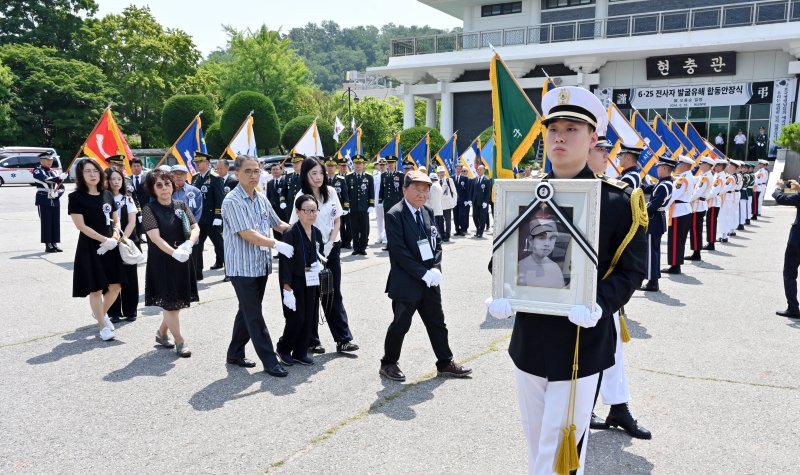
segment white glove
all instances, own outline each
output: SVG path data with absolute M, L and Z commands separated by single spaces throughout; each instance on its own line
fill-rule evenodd
M 281 208 L 279 209 L 286 209 L 287 206 L 285 202 L 283 203 L 281 203 L 279 207 Z
M 63 172 L 62 173 L 58 175 L 59 179 L 64 180 L 68 178 L 68 174 Z
M 323 252 L 323 253 L 326 257 L 330 255 L 330 251 L 331 252 L 334 245 L 334 241 L 329 241 L 324 245 Z
M 348 210 L 344 210 L 342 215 L 345 216 L 349 214 L 350 212 L 349 208 Z
M 283 289 L 283 305 L 293 311 L 296 311 L 296 299 L 294 295 L 293 290 L 289 290 Z
M 594 309 L 590 310 L 587 306 L 579 305 L 573 306 L 568 315 L 569 320 L 576 325 L 585 328 L 590 328 L 594 327 L 602 316 L 602 309 L 596 304 L 594 304 Z
M 384 206 L 383 203 L 379 203 L 374 206 L 377 208 L 381 208 L 381 210 Z
M 185 248 L 179 247 L 173 251 L 171 255 L 179 262 L 184 263 L 188 261 L 191 255 L 191 251 L 187 251 Z
M 514 313 L 508 299 L 504 298 L 493 299 L 491 296 L 485 300 L 485 303 L 491 316 L 498 319 L 505 319 L 511 317 Z
M 221 218 L 217 218 L 213 220 L 212 225 L 213 226 L 222 226 L 223 224 L 223 223 Z
M 101 245 L 101 247 L 105 248 L 108 252 L 108 250 L 112 250 L 117 247 L 118 243 L 118 240 L 113 238 L 107 238 Z
M 482 205 L 483 210 L 484 209 L 487 208 L 488 204 L 489 203 L 484 202 Z
M 142 215 L 139 215 L 137 218 L 139 223 L 141 224 L 142 222 Z
M 371 206 L 371 207 L 368 208 L 367 211 L 368 214 L 372 214 L 373 213 L 375 208 Z
M 316 261 L 310 266 L 311 271 L 317 273 L 321 272 L 324 268 L 324 267 L 320 262 Z
M 109 250 L 101 245 L 96 251 L 98 255 L 104 255 Z
M 190 253 L 192 252 L 192 247 L 193 249 L 194 243 L 190 240 L 186 240 L 186 241 L 182 243 L 179 247 L 179 249 L 182 249 Z
M 432 272 L 434 276 L 434 280 L 433 281 L 432 286 L 439 286 L 441 282 L 443 277 L 440 270 L 436 268 L 432 268 L 430 271 Z
M 286 243 L 280 241 L 276 241 L 273 247 L 276 251 L 282 254 L 288 258 L 290 258 L 293 256 L 294 250 L 292 246 Z
M 464 201 L 463 204 L 463 206 L 469 206 L 470 204 L 470 202 L 468 201 Z
M 471 200 L 468 202 L 468 206 L 472 206 L 473 204 Z

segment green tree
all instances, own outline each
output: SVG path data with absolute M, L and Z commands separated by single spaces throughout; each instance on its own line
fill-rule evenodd
M 61 51 L 70 51 L 79 39 L 79 34 L 84 22 L 83 17 L 92 17 L 97 11 L 98 6 L 94 0 L 4 0 L 0 12 L 0 45 L 9 44 L 28 44 L 44 47 L 51 47 Z
M 171 145 L 180 135 L 199 112 L 203 111 L 201 118 L 202 124 L 212 124 L 217 121 L 216 112 L 212 103 L 207 97 L 200 95 L 176 95 L 166 101 L 163 108 L 161 121 L 165 142 Z
M 776 143 L 782 147 L 787 148 L 796 152 L 800 152 L 800 122 L 796 122 L 791 124 L 790 124 L 783 127 Z
M 230 58 L 224 62 L 225 70 L 221 85 L 222 95 L 227 98 L 240 91 L 252 91 L 260 93 L 270 98 L 282 122 L 286 122 L 297 115 L 298 107 L 296 99 L 311 83 L 308 76 L 308 70 L 302 60 L 291 47 L 291 41 L 281 37 L 277 31 L 271 31 L 264 25 L 255 31 L 247 30 L 237 30 L 230 26 L 224 27 L 229 36 L 227 52 Z
M 221 63 L 207 61 L 199 65 L 195 74 L 186 78 L 185 81 L 177 85 L 176 94 L 196 94 L 204 96 L 210 99 L 216 110 L 221 110 L 224 104 L 222 96 L 221 83 L 223 77 L 225 73 L 225 66 Z
M 445 143 L 445 140 L 438 130 L 423 126 L 416 126 L 402 131 L 400 141 L 402 150 L 404 155 L 407 155 L 418 142 L 428 133 L 430 137 L 430 154 L 431 158 Z
M 91 64 L 58 57 L 54 49 L 36 47 L 29 45 L 8 45 L 0 48 L 0 60 L 12 72 L 11 92 L 17 100 L 14 107 L 13 115 L 18 126 L 13 136 L 6 139 L 33 145 L 51 146 L 61 153 L 71 154 L 77 150 L 88 134 L 115 92 L 109 85 L 99 68 Z
M 357 124 L 362 128 L 362 146 L 365 156 L 371 157 L 377 154 L 380 150 L 394 135 L 402 129 L 402 119 L 398 120 L 398 116 L 395 111 L 398 101 L 394 100 L 382 100 L 372 97 L 366 97 L 353 106 L 353 113 Z M 340 134 L 339 146 L 347 139 L 347 134 Z M 346 106 L 340 115 L 349 126 L 349 120 L 345 119 L 346 111 Z
M 139 134 L 143 148 L 165 144 L 161 127 L 161 114 L 164 102 L 176 93 L 179 85 L 195 74 L 200 55 L 190 36 L 181 30 L 165 29 L 156 21 L 148 7 L 129 6 L 120 14 L 110 14 L 85 28 L 85 48 L 95 50 L 99 57 L 98 64 L 121 96 L 121 101 L 115 108 L 120 114 L 120 122 L 126 129 Z
M 261 150 L 268 151 L 279 144 L 281 135 L 280 123 L 274 106 L 270 99 L 262 94 L 250 91 L 243 91 L 234 95 L 227 101 L 220 120 L 220 131 L 225 146 L 229 143 L 249 113 L 253 110 L 253 128 L 257 147 Z
M 218 121 L 208 127 L 205 132 L 205 139 L 208 153 L 217 157 L 221 155 L 226 145 L 222 138 L 220 130 L 220 125 Z
M 11 112 L 16 108 L 17 102 L 16 97 L 12 88 L 15 78 L 10 68 L 4 65 L 0 62 L 0 143 L 5 143 L 14 137 L 18 131 L 16 122 Z
M 298 116 L 285 124 L 281 137 L 281 143 L 282 147 L 285 151 L 289 151 L 297 142 L 301 138 L 303 134 L 313 122 L 316 117 L 312 115 Z M 332 137 L 333 133 L 333 127 L 331 123 L 321 119 L 317 119 L 317 126 L 324 153 L 329 156 L 336 152 L 338 148 Z

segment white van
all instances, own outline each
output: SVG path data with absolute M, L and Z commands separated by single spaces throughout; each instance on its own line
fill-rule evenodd
M 34 184 L 33 175 L 32 176 L 33 169 L 39 165 L 38 154 L 49 151 L 55 154 L 55 150 L 51 148 L 41 147 L 0 147 L 0 187 L 4 184 Z M 52 170 L 60 173 L 62 169 L 59 156 L 55 155 Z

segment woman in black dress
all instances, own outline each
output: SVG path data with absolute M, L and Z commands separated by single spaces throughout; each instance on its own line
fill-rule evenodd
M 117 169 L 109 167 L 105 171 L 107 188 L 112 194 L 120 221 L 120 225 L 124 238 L 133 242 L 139 247 L 139 238 L 135 230 L 137 222 L 136 218 L 137 208 L 125 184 L 124 175 Z M 122 317 L 129 321 L 135 321 L 137 317 L 137 309 L 139 298 L 138 273 L 136 264 L 127 264 L 123 262 L 126 275 L 127 283 L 122 287 L 120 295 L 108 310 L 109 317 L 112 323 L 118 323 Z
M 279 280 L 282 290 L 283 311 L 286 322 L 283 334 L 277 344 L 278 357 L 285 365 L 290 366 L 294 364 L 311 365 L 314 361 L 308 354 L 312 336 L 312 330 L 317 324 L 320 297 L 319 272 L 324 268 L 318 259 L 318 253 L 323 251 L 323 234 L 313 225 L 319 213 L 318 201 L 311 195 L 305 194 L 298 197 L 294 203 L 298 219 L 282 236 L 285 243 L 293 246 L 294 252 L 291 258 L 280 254 Z
M 68 195 L 68 212 L 80 234 L 76 249 L 73 273 L 73 297 L 84 297 L 88 296 L 93 317 L 97 322 L 101 339 L 108 341 L 115 337 L 113 324 L 106 313 L 117 298 L 120 292 L 121 285 L 126 283 L 124 267 L 119 253 L 116 249 L 119 236 L 113 231 L 119 221 L 113 198 L 110 192 L 104 189 L 104 175 L 99 165 L 93 159 L 82 159 L 76 166 L 76 190 Z
M 148 256 L 145 283 L 145 305 L 162 307 L 162 321 L 156 335 L 156 342 L 167 348 L 175 347 L 178 355 L 182 357 L 190 357 L 191 353 L 180 331 L 179 311 L 183 308 L 188 308 L 190 303 L 199 301 L 194 266 L 188 262 L 194 245 L 199 239 L 199 229 L 192 212 L 183 201 L 172 201 L 174 184 L 168 172 L 157 169 L 147 175 L 146 186 L 149 193 L 154 199 L 142 208 L 142 224 L 148 238 Z M 174 341 L 168 336 L 167 329 L 173 335 Z

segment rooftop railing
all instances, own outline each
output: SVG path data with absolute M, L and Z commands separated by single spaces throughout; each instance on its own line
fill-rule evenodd
M 763 0 L 759 1 L 699 8 L 617 16 L 598 19 L 578 20 L 495 30 L 435 35 L 392 40 L 390 56 L 402 56 L 449 52 L 499 46 L 554 43 L 609 38 L 614 38 L 748 26 L 800 21 L 800 0 Z

